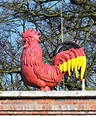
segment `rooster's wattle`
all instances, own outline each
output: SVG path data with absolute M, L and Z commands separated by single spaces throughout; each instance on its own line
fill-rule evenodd
M 63 44 L 62 42 L 63 48 L 59 46 L 57 48 L 55 51 L 56 51 L 56 53 L 52 60 L 53 61 L 53 65 L 45 64 L 44 63 L 42 60 L 42 50 L 38 42 L 40 41 L 40 35 L 32 29 L 33 30 L 27 29 L 29 30 L 24 31 L 22 35 L 22 42 L 24 42 L 24 50 L 21 57 L 21 74 L 24 81 L 27 85 L 39 88 L 41 90 L 45 90 L 43 91 L 50 90 L 56 86 L 61 82 L 62 78 L 67 71 L 70 77 L 71 73 L 71 71 L 74 71 L 77 78 L 78 78 L 78 70 L 81 70 L 81 74 L 80 76 L 81 80 L 83 78 L 86 66 L 86 57 L 84 52 L 82 48 L 77 44 L 73 42 L 69 42 L 69 44 L 72 44 L 76 46 L 74 47 L 71 46 L 71 47 L 63 51 L 64 46 L 64 42 Z M 65 44 L 67 44 L 66 42 Z

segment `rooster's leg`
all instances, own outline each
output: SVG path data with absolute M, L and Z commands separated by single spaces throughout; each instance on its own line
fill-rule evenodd
M 50 91 L 50 88 L 47 86 L 43 87 L 41 87 L 40 90 L 43 91 Z

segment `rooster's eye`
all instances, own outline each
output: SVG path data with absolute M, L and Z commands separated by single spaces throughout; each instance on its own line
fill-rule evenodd
M 23 41 L 23 45 L 27 44 L 26 43 L 26 41 Z

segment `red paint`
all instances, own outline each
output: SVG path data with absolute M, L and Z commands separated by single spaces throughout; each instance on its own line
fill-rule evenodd
M 42 58 L 42 50 L 39 44 L 38 43 L 40 40 L 40 35 L 36 32 L 33 30 L 28 29 L 28 31 L 25 31 L 22 35 L 22 42 L 26 43 L 24 45 L 24 49 L 21 59 L 21 71 L 22 77 L 24 81 L 27 85 L 32 86 L 39 88 L 41 89 L 39 90 L 45 90 L 43 91 L 50 90 L 56 86 L 61 82 L 63 75 L 67 72 L 62 73 L 62 71 L 61 73 L 58 67 L 59 64 L 67 61 L 70 59 L 74 58 L 78 55 L 75 56 L 71 51 L 72 50 L 68 50 L 63 52 L 58 53 L 53 59 L 53 66 L 46 64 L 43 63 Z M 70 53 L 70 55 L 65 55 L 69 53 Z M 76 50 L 76 48 L 74 52 L 75 54 Z M 80 55 L 82 55 L 81 53 Z M 82 50 L 81 51 L 82 53 Z

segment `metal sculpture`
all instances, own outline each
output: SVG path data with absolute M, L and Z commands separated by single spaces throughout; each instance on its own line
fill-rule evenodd
M 22 77 L 24 81 L 27 85 L 39 88 L 41 90 L 47 91 L 50 90 L 56 86 L 61 82 L 63 76 L 64 76 L 67 72 L 69 76 L 71 75 L 71 71 L 74 71 L 77 79 L 78 77 L 78 70 L 81 70 L 81 74 L 80 77 L 82 81 L 86 67 L 86 56 L 82 48 L 77 44 L 73 42 L 67 42 L 63 43 L 58 46 L 57 47 L 55 51 L 54 57 L 52 58 L 53 64 L 54 65 L 44 64 L 44 62 L 42 60 L 42 50 L 38 42 L 40 42 L 40 35 L 32 29 L 33 30 L 27 29 L 29 30 L 25 30 L 22 35 L 22 41 L 24 44 L 24 50 L 22 54 L 21 61 L 21 71 Z M 69 48 L 65 49 L 67 47 L 65 46 L 70 46 Z

